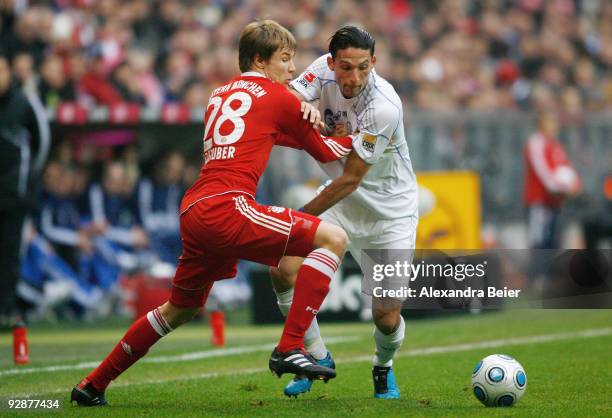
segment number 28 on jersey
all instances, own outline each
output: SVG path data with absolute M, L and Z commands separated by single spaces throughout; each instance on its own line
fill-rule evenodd
M 251 108 L 252 102 L 251 96 L 245 92 L 235 92 L 224 99 L 219 96 L 212 96 L 208 104 L 207 111 L 208 116 L 204 136 L 204 165 L 210 161 L 234 158 L 235 148 L 232 144 L 236 143 L 243 136 L 245 129 L 245 123 L 243 118 Z

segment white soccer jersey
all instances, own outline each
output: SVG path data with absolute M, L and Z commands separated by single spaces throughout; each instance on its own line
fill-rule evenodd
M 327 126 L 333 129 L 336 124 L 346 124 L 349 132 L 366 131 L 374 134 L 354 143 L 353 148 L 365 162 L 372 165 L 356 191 L 335 205 L 346 218 L 356 220 L 396 219 L 411 216 L 418 217 L 417 186 L 416 177 L 413 171 L 408 148 L 404 133 L 402 102 L 392 85 L 372 71 L 365 89 L 356 97 L 349 99 L 343 97 L 335 80 L 334 72 L 327 67 L 327 54 L 316 60 L 296 79 L 290 85 L 308 101 L 319 100 L 319 108 Z M 333 179 L 342 175 L 345 159 L 321 165 L 325 172 Z

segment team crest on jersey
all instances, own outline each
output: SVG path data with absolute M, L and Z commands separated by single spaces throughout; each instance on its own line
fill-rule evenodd
M 377 139 L 378 138 L 374 135 L 370 134 L 364 134 L 362 140 L 362 145 L 364 149 L 370 152 L 374 152 Z
M 268 209 L 269 212 L 279 213 L 283 213 L 286 209 L 287 208 L 275 206 L 272 206 L 268 207 Z
M 348 115 L 347 111 L 343 111 L 341 110 L 334 113 L 331 109 L 326 108 L 324 112 L 324 120 L 326 125 L 331 129 L 335 129 L 336 125 L 345 123 L 347 125 L 347 129 L 349 133 L 353 132 L 352 125 L 348 119 Z

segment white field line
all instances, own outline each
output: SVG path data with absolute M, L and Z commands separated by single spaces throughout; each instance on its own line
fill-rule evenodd
M 612 328 L 598 328 L 572 332 L 500 339 L 471 343 L 467 343 L 444 346 L 437 346 L 408 350 L 398 353 L 397 357 L 415 357 L 447 353 L 463 352 L 477 349 L 492 348 L 520 345 L 538 344 L 557 341 L 593 338 L 612 335 Z M 154 379 L 113 383 L 112 388 L 140 385 L 163 384 L 174 382 L 207 379 L 219 377 L 254 374 L 269 371 L 264 367 L 222 372 L 213 372 L 172 378 Z M 63 388 L 41 393 L 31 393 L 8 395 L 8 397 L 17 398 L 17 397 L 28 398 L 48 394 L 67 393 L 70 388 Z M 367 356 L 357 356 L 337 359 L 336 363 L 345 364 L 349 363 L 371 361 L 372 355 Z M 270 348 L 270 344 L 265 347 Z
M 445 353 L 451 353 L 475 350 L 475 349 L 494 348 L 516 345 L 523 345 L 544 343 L 556 341 L 578 339 L 591 338 L 612 335 L 612 328 L 599 328 L 573 332 L 538 335 L 534 336 L 510 338 L 470 343 L 457 344 L 448 346 L 437 346 L 408 350 L 403 352 L 399 352 L 396 357 L 407 357 L 422 356 Z M 347 359 L 347 362 L 369 361 L 373 358 L 371 356 L 360 356 Z M 338 363 L 344 362 L 341 359 Z
M 217 349 L 174 355 L 150 357 L 146 357 L 140 360 L 139 363 L 163 363 L 180 362 L 198 360 L 207 358 L 222 357 L 241 354 L 246 354 L 258 352 L 272 351 L 275 346 L 274 342 L 265 344 L 245 346 L 221 349 Z M 42 367 L 20 368 L 16 368 L 0 371 L 0 377 L 5 376 L 38 373 L 90 369 L 97 367 L 101 361 L 84 362 L 76 364 L 58 365 Z M 331 344 L 349 342 L 360 340 L 362 337 L 352 336 L 339 336 L 326 339 L 327 343 Z

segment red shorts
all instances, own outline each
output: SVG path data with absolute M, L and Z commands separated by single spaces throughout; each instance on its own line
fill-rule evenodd
M 183 250 L 173 282 L 173 287 L 170 302 L 177 307 L 194 307 L 203 306 L 214 281 L 236 277 L 238 259 L 244 259 L 271 266 L 277 266 L 281 258 L 286 255 L 306 257 L 313 249 L 313 242 L 320 219 L 314 216 L 283 207 L 260 205 L 249 195 L 238 193 L 232 193 L 212 197 L 201 200 L 182 213 L 180 221 L 180 228 Z

